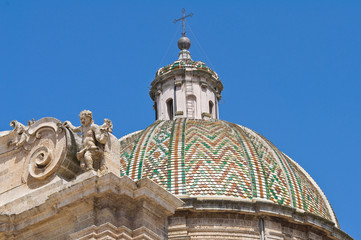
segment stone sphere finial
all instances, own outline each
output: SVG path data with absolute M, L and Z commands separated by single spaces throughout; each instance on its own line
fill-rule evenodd
M 191 43 L 190 39 L 185 36 L 182 36 L 178 41 L 178 48 L 181 50 L 188 50 L 190 48 L 191 44 Z

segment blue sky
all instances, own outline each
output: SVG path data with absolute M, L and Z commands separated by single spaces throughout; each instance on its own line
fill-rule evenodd
M 63 121 L 68 120 L 79 126 L 78 113 L 84 109 L 92 110 L 96 123 L 101 124 L 104 118 L 112 119 L 114 126 L 114 134 L 119 137 L 131 132 L 145 128 L 154 121 L 154 113 L 148 91 L 157 69 L 176 60 L 178 52 L 176 43 L 181 31 L 181 24 L 173 24 L 173 20 L 180 17 L 182 7 L 195 14 L 186 24 L 187 34 L 192 42 L 191 52 L 194 60 L 204 61 L 218 73 L 224 85 L 220 107 L 220 119 L 244 125 L 262 134 L 307 170 L 323 190 L 334 208 L 342 229 L 356 239 L 361 239 L 358 218 L 361 214 L 360 159 L 358 152 L 361 148 L 360 134 L 361 130 L 361 66 L 361 1 L 225 1 L 221 4 L 217 1 L 66 1 L 0 0 L 0 90 L 0 131 L 10 129 L 9 122 L 15 119 L 25 124 L 27 120 L 51 116 Z

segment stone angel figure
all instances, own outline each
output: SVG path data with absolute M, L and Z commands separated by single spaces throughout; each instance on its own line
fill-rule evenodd
M 64 122 L 64 126 L 68 128 L 72 131 L 76 133 L 81 133 L 82 139 L 82 143 L 80 149 L 77 153 L 77 158 L 80 162 L 80 165 L 83 170 L 93 170 L 96 162 L 99 166 L 99 171 L 103 172 L 107 170 L 104 159 L 104 147 L 108 140 L 109 135 L 112 131 L 113 127 L 111 120 L 107 119 L 104 119 L 104 124 L 100 126 L 94 123 L 93 118 L 92 112 L 88 110 L 82 110 L 79 115 L 81 126 L 75 127 L 68 121 Z

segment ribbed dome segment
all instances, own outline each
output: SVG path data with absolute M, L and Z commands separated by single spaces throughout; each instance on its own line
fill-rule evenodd
M 228 197 L 251 200 L 260 198 L 270 200 L 276 204 L 298 208 L 334 222 L 338 226 L 336 218 L 326 197 L 311 177 L 295 162 L 276 148 L 273 144 L 259 134 L 245 127 L 224 121 L 218 120 L 194 120 L 181 118 L 173 121 L 157 121 L 144 130 L 124 137 L 120 139 L 122 148 L 121 153 L 122 175 L 127 175 L 135 180 L 147 177 L 159 184 L 169 191 L 176 195 L 184 197 L 194 197 L 205 196 L 213 198 Z

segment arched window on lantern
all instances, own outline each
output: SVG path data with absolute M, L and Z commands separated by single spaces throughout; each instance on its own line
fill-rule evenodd
M 173 100 L 174 99 L 170 98 L 166 101 L 167 109 L 167 111 L 169 120 L 173 120 L 174 113 L 173 108 Z
M 158 109 L 157 102 L 154 102 L 155 118 L 155 120 L 158 120 Z
M 209 101 L 209 113 L 213 118 L 213 116 L 214 108 L 213 110 L 214 106 L 214 103 L 211 101 Z

